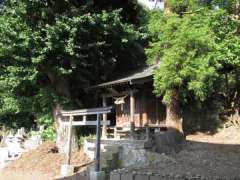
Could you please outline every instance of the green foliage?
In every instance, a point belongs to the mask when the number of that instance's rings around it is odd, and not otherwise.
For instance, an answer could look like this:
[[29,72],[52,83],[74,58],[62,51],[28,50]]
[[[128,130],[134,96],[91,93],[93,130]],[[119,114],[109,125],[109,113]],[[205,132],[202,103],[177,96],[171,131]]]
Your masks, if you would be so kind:
[[41,131],[41,137],[46,140],[55,140],[56,135],[56,131],[54,125],[54,121],[51,115],[49,114],[45,115],[44,115],[39,118],[38,119],[38,124],[44,126],[44,129],[42,133]]
[[240,8],[240,4],[239,0],[226,0],[228,1],[224,0],[214,0],[210,1],[213,6],[216,6],[220,8],[225,9],[228,13],[233,14],[234,14],[238,15]]
[[240,61],[240,54],[239,50],[240,46],[239,31],[240,25],[240,21],[233,16],[228,14],[224,11],[220,11],[214,15],[212,20],[211,21],[211,28],[213,31],[215,35],[215,40],[217,48],[216,49],[215,58],[219,64],[218,63],[218,68],[222,73],[225,72],[229,72],[234,69],[237,70],[239,69]]
[[[164,102],[168,103],[173,94],[173,90],[177,89],[179,91],[183,101],[189,94],[196,95],[194,96],[203,101],[213,89],[213,83],[217,76],[215,69],[212,65],[213,61],[211,55],[215,48],[213,35],[209,28],[209,20],[210,18],[208,13],[204,13],[192,15],[186,15],[182,18],[175,14],[169,14],[165,16],[158,15],[158,11],[153,14],[153,20],[150,20],[149,27],[149,32],[153,35],[153,39],[149,47],[146,51],[148,55],[150,63],[155,61],[156,58],[160,58],[161,66],[156,72],[154,78],[154,85],[156,94],[164,96]],[[154,23],[156,18],[160,19],[158,23]]]
[[205,8],[212,9],[212,10],[223,9],[227,11],[228,13],[237,15],[238,17],[240,10],[240,5],[239,0],[166,0],[166,2],[167,6],[170,11],[182,16],[185,14],[190,14],[201,10]]
[[44,115],[39,118],[38,117],[38,122],[40,125],[49,126],[53,125],[54,121],[51,115],[47,114],[48,115]]
[[75,0],[71,1],[62,0],[58,1],[26,0],[14,1],[16,0],[7,0],[2,10],[0,10],[0,66],[1,70],[0,75],[0,117],[9,114],[14,115],[24,112],[29,113],[37,117],[51,113],[56,104],[66,105],[67,107],[78,106],[82,106],[85,95],[84,89],[90,85],[99,83],[132,70],[144,63],[144,53],[141,44],[145,35],[131,22],[139,23],[138,14],[139,7],[137,6],[136,2],[132,1],[124,5],[107,1],[103,3],[92,1],[79,1]]
[[[159,69],[155,71],[154,80],[155,93],[164,97],[164,101],[167,105],[177,93],[179,100],[183,103],[187,102],[186,107],[193,101],[197,104],[208,104],[211,98],[218,106],[214,109],[217,119],[212,125],[218,124],[237,109],[239,108],[240,76],[239,67],[240,63],[239,59],[240,37],[240,23],[239,18],[235,13],[231,12],[225,7],[218,9],[212,7],[217,2],[211,2],[203,4],[199,11],[191,11],[182,14],[170,13],[165,15],[161,12],[157,11],[151,12],[148,24],[148,28],[151,38],[150,44],[146,50],[148,57],[148,63],[152,65],[158,58],[161,64]],[[198,108],[194,107],[192,112],[197,113],[197,110],[204,110],[203,106]],[[198,121],[208,127],[209,123],[202,123],[201,117]]]
[[167,0],[167,6],[170,8],[171,12],[174,12],[178,14],[183,14],[184,12],[192,10],[196,8],[198,4],[198,1],[196,0]]
[[54,127],[55,126],[49,126],[41,133],[41,137],[45,140],[49,140],[54,141],[56,138],[56,131]]

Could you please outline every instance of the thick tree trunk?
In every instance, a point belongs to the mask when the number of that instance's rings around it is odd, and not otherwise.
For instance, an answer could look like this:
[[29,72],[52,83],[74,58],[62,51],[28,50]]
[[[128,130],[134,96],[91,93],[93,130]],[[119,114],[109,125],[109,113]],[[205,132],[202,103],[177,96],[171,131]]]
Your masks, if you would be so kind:
[[[68,127],[64,126],[61,125],[60,121],[68,120],[69,119],[64,119],[60,112],[62,108],[61,107],[60,105],[56,105],[53,111],[54,121],[55,119],[56,137],[56,145],[58,149],[59,153],[64,153],[65,155],[68,151],[67,147],[68,141]],[[72,151],[76,150],[78,148],[76,132],[76,130],[73,126],[72,133]]]
[[[53,109],[53,116],[55,121],[56,135],[56,146],[57,146],[60,153],[67,153],[67,146],[68,138],[67,140],[68,134],[68,127],[62,126],[60,122],[61,121],[70,121],[64,117],[62,117],[60,112],[62,109],[61,107],[58,103]],[[66,97],[70,99],[71,98],[70,87],[69,81],[67,77],[61,76],[60,76],[51,68],[47,65],[46,66],[42,66],[42,71],[46,73],[46,75],[50,81],[50,85],[56,92],[59,96],[62,96]],[[72,133],[72,150],[74,150],[78,147],[77,142],[76,130],[73,126]]]
[[181,113],[180,103],[179,98],[179,94],[177,90],[174,90],[173,95],[169,103],[166,107],[166,124],[168,128],[173,129],[177,131],[182,134],[183,134],[182,122]]

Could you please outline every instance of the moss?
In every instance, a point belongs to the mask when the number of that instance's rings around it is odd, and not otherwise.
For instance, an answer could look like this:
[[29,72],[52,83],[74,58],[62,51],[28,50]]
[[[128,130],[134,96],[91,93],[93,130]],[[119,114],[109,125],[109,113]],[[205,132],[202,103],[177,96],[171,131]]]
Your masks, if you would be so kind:
[[149,162],[150,163],[154,163],[154,162],[156,158],[156,154],[151,152],[149,153],[148,154],[147,158]]
[[117,168],[123,168],[123,164],[122,159],[121,161],[118,157],[118,160],[116,162]]

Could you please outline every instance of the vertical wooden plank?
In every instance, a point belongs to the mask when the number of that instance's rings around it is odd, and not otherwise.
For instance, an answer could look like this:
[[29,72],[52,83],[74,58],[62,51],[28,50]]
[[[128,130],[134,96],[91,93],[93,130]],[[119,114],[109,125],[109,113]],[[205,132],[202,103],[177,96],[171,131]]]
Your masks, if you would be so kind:
[[147,142],[150,138],[150,129],[148,125],[146,127],[146,140]]
[[[107,137],[107,126],[105,125],[103,125],[102,130],[102,137],[106,139]],[[107,100],[105,95],[102,95],[102,105],[103,107],[107,107]],[[103,121],[107,121],[107,114],[103,114]]]
[[147,106],[148,108],[147,104],[148,100],[147,102],[147,94],[148,94],[144,88],[143,92],[143,96],[142,94],[143,100],[142,104],[143,102],[143,123],[144,125],[148,125],[149,124],[148,115],[148,110]]
[[73,116],[70,116],[69,124],[68,129],[68,142],[67,146],[68,144],[67,149],[67,162],[65,162],[69,165],[70,165],[71,157],[71,153],[72,139],[72,126]]
[[159,115],[159,101],[158,103],[159,99],[156,97],[155,96],[156,104],[156,111],[155,115],[156,121],[155,120],[156,124],[160,125],[158,124],[160,124]]
[[133,126],[135,126],[134,123],[135,106],[135,103],[134,92],[131,88],[130,93],[130,125],[131,127],[130,126],[131,130],[130,134],[131,132],[131,137],[133,137],[134,133],[134,131],[135,127]]
[[95,171],[98,172],[100,171],[100,142],[101,144],[100,139],[100,116],[101,115],[97,114],[97,119],[96,134],[96,143],[95,148],[96,146],[95,151]]
[[87,120],[87,116],[85,114],[83,117],[83,121],[86,122]]

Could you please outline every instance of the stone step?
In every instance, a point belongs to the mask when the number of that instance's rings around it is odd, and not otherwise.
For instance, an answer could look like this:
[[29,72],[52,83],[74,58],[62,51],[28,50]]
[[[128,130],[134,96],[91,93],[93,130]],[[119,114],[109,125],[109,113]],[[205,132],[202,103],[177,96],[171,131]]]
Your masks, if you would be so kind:
[[101,154],[101,159],[111,160],[113,158],[113,154],[109,152],[104,152],[102,153]]
[[114,153],[118,153],[120,148],[119,146],[105,146],[104,149],[109,152],[109,151]]

